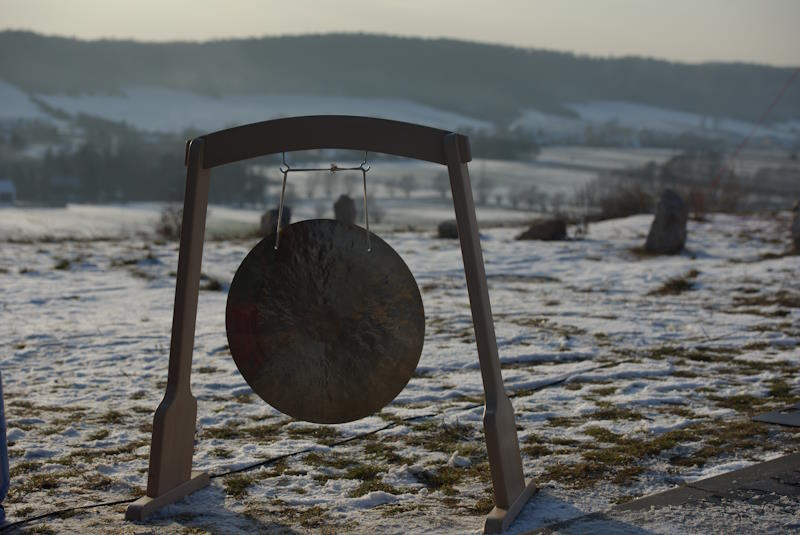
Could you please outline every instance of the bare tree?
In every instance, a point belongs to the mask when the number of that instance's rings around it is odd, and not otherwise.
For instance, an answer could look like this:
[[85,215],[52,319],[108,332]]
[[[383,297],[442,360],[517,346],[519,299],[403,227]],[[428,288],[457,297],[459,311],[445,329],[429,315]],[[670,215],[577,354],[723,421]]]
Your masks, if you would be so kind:
[[176,240],[180,238],[183,212],[182,205],[167,205],[162,211],[158,222],[156,225],[156,234],[161,238],[167,240]]
[[520,201],[520,190],[517,186],[513,186],[509,191],[509,200],[513,209],[517,209],[519,205]]
[[[386,210],[379,204],[377,202],[372,195],[368,195],[368,211],[370,223],[380,224],[384,221],[386,214]],[[357,221],[364,221],[363,204],[357,203],[356,207]]]
[[597,179],[595,179],[578,188],[576,188],[573,197],[573,201],[576,206],[581,206],[588,213],[590,207],[596,206],[599,193],[599,189]]
[[287,205],[291,206],[295,204],[298,198],[298,196],[296,192],[296,188],[294,184],[288,183],[286,189],[284,197],[284,201]]
[[550,203],[553,213],[560,214],[565,203],[566,199],[566,195],[562,192],[557,192],[551,196]]
[[305,184],[305,188],[306,198],[310,200],[314,198],[316,191],[319,186],[319,182],[320,180],[318,176],[309,176]]
[[386,193],[391,199],[395,198],[397,182],[393,179],[387,179],[383,184]]
[[434,189],[440,194],[441,198],[445,199],[449,190],[450,192],[450,183],[448,173],[443,173],[439,173],[434,177],[433,184]]
[[539,198],[538,188],[535,184],[520,192],[521,201],[526,204],[529,210],[533,209]]
[[323,179],[323,189],[325,193],[326,199],[332,199],[335,187],[335,174],[331,174],[330,176],[325,176]]
[[343,178],[343,182],[346,194],[351,196],[354,190],[357,186],[359,177],[353,174],[346,174]]
[[483,205],[487,204],[487,202],[493,190],[493,186],[491,182],[484,174],[477,183],[476,188],[478,195],[478,204]]
[[543,213],[547,213],[548,207],[549,194],[541,190],[536,197],[536,205],[538,203],[539,211]]
[[399,185],[400,189],[405,193],[406,198],[410,198],[411,193],[415,190],[417,185],[416,180],[413,174],[405,174],[400,178]]

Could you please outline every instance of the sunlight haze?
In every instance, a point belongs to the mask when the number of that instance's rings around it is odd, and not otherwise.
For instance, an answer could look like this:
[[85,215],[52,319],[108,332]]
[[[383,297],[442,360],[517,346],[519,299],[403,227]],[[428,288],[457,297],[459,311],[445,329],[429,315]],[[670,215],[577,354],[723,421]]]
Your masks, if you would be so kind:
[[394,0],[381,2],[362,0],[317,1],[195,0],[113,2],[90,0],[0,0],[0,29],[17,29],[88,39],[107,38],[163,41],[255,37],[309,33],[358,32],[434,38],[441,37],[567,51],[595,56],[645,56],[685,62],[736,61],[789,66],[800,65],[800,40],[796,25],[800,18],[800,2],[789,0],[720,0],[659,2],[644,0],[534,0],[510,0],[489,3],[472,0],[427,2]]

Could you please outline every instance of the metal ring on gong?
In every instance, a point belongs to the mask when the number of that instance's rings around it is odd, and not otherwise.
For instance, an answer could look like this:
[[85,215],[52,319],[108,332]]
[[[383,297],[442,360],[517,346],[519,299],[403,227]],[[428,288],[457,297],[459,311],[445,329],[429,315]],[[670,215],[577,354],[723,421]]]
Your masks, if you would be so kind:
[[274,408],[297,419],[318,423],[342,423],[356,420],[377,412],[397,396],[413,375],[422,352],[425,324],[423,304],[416,281],[401,257],[378,236],[370,233],[371,251],[367,250],[364,228],[334,220],[318,219],[298,222],[281,229],[280,246],[276,251],[274,234],[265,238],[254,247],[240,265],[231,283],[226,310],[226,327],[230,350],[241,374],[256,393]]

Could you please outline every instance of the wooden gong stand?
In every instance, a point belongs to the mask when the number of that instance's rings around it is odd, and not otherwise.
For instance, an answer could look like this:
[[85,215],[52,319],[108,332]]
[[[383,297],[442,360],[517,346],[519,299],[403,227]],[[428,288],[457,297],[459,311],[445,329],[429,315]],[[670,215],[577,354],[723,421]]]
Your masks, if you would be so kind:
[[504,390],[467,162],[472,160],[467,136],[443,130],[390,120],[350,116],[309,116],[273,120],[222,130],[187,141],[185,160],[187,170],[166,393],[154,416],[146,495],[127,507],[126,520],[143,520],[157,509],[174,502],[210,483],[208,472],[192,472],[192,458],[196,424],[197,402],[191,392],[190,377],[210,176],[210,170],[216,166],[269,154],[314,149],[345,149],[384,153],[442,164],[448,168],[485,396],[484,429],[496,506],[486,518],[485,532],[498,532],[506,529],[536,490],[533,483],[525,484],[512,404]]

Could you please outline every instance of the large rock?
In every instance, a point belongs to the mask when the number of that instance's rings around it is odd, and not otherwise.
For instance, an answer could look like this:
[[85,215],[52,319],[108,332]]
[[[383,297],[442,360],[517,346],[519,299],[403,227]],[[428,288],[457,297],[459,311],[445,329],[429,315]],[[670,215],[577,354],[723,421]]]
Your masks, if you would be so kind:
[[347,195],[341,195],[338,200],[334,204],[334,216],[336,220],[342,221],[347,223],[354,224],[356,219],[356,210],[355,201]]
[[438,225],[437,232],[438,238],[445,239],[458,239],[459,236],[458,231],[457,224],[455,220],[447,220],[442,222]]
[[538,220],[533,222],[530,227],[516,238],[518,240],[540,240],[547,241],[564,240],[567,238],[566,223],[564,219],[554,219],[550,220]]
[[658,202],[654,219],[645,244],[645,251],[657,254],[678,254],[684,249],[687,233],[688,208],[680,196],[672,190],[666,189]]
[[795,213],[791,228],[792,240],[794,248],[796,252],[800,253],[800,212],[796,210]]
[[[261,236],[267,236],[274,233],[277,229],[278,209],[273,209],[266,212],[262,215],[260,224]],[[291,208],[284,205],[282,214],[281,215],[281,229],[289,225],[291,221]]]

